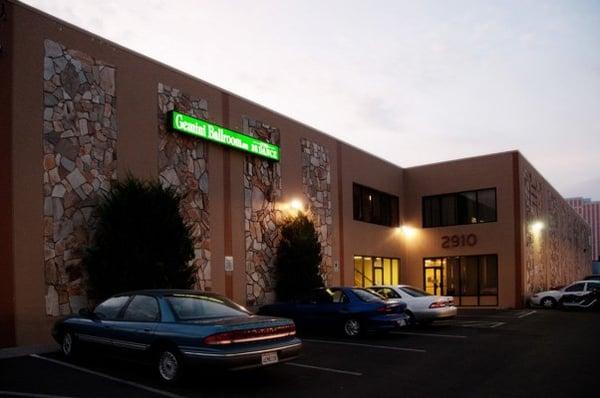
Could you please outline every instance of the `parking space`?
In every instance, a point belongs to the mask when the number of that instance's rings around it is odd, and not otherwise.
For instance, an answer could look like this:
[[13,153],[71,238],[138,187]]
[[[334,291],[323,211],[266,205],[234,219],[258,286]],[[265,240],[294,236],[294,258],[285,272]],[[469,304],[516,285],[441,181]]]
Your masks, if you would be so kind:
[[596,359],[599,353],[600,314],[594,313],[533,310],[513,311],[481,310],[461,310],[457,318],[427,326],[418,326],[383,335],[373,335],[351,340],[328,336],[304,336],[303,356],[290,363],[263,369],[222,373],[197,370],[177,387],[166,387],[157,382],[150,366],[111,358],[84,358],[72,363],[66,362],[58,353],[0,361],[0,395],[15,392],[63,397],[130,396],[202,397],[241,396],[290,397],[321,396],[337,394],[354,397],[385,396],[480,396],[575,395],[600,387],[600,380],[596,374]]

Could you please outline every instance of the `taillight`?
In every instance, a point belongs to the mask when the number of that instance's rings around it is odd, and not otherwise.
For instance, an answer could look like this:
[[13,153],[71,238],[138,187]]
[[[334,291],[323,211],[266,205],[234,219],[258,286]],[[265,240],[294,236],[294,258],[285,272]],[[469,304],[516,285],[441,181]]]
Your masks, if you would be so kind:
[[448,302],[444,300],[439,300],[435,302],[434,302],[431,304],[430,304],[429,308],[439,308],[446,307],[448,304]]
[[377,312],[385,313],[389,313],[393,312],[393,307],[389,306],[385,305],[387,306],[383,306],[376,309]]
[[249,342],[287,337],[295,335],[296,331],[295,325],[289,325],[255,329],[239,330],[214,334],[204,338],[203,343],[209,345],[225,345],[229,344]]

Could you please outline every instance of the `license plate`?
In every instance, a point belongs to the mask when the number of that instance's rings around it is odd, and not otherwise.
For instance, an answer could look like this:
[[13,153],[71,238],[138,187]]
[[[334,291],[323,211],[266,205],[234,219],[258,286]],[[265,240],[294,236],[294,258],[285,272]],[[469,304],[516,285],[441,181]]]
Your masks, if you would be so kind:
[[276,363],[278,362],[278,357],[277,352],[270,352],[266,353],[262,353],[261,359],[262,365],[266,365]]

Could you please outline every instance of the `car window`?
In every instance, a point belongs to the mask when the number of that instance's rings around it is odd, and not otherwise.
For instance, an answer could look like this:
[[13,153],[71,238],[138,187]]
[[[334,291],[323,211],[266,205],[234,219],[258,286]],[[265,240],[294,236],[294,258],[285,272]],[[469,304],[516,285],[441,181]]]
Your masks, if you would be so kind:
[[370,289],[372,290],[384,297],[389,299],[394,298],[401,298],[401,295],[396,292],[396,291],[390,288],[377,288],[375,289]]
[[320,304],[329,304],[334,302],[334,293],[332,290],[328,289],[320,289],[315,292],[315,294],[313,297],[313,302]]
[[429,293],[414,287],[404,286],[400,288],[400,289],[405,292],[409,295],[413,297],[421,297],[429,296],[433,295]]
[[600,289],[600,283],[588,282],[587,285],[586,291],[592,291]]
[[173,294],[175,295],[165,297],[167,301],[171,306],[177,317],[181,320],[203,319],[208,318],[243,316],[248,316],[249,314],[243,307],[225,298],[216,295],[200,294]]
[[350,290],[362,301],[367,302],[374,302],[382,300],[386,299],[385,298],[377,293],[365,289],[355,288]]
[[116,319],[119,313],[128,300],[129,300],[130,296],[120,296],[114,297],[108,299],[96,307],[94,312],[99,318],[104,319]]
[[346,296],[342,290],[335,290],[331,292],[333,293],[332,300],[333,303],[348,303],[349,301]]
[[141,295],[137,295],[131,301],[124,312],[123,319],[127,321],[148,322],[159,320],[159,308],[156,299],[153,297]]
[[565,288],[566,293],[567,292],[579,292],[584,291],[585,283],[577,283]]

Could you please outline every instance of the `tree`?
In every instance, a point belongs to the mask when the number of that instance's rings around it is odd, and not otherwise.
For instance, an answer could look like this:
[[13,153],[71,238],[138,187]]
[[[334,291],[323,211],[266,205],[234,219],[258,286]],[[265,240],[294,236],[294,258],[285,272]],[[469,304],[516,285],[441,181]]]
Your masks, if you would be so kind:
[[196,267],[189,262],[195,257],[190,229],[185,223],[179,211],[180,198],[173,189],[164,188],[157,182],[144,182],[129,175],[125,181],[116,183],[110,192],[97,207],[98,222],[91,247],[87,251],[83,261],[88,273],[92,296],[98,299],[103,299],[116,293],[130,290],[160,288],[192,288],[196,280]]
[[281,231],[282,237],[278,247],[275,263],[276,282],[275,291],[279,300],[285,301],[301,297],[312,289],[323,286],[323,281],[319,273],[319,268],[322,258],[321,247],[314,224],[306,215],[302,214],[285,221]]

